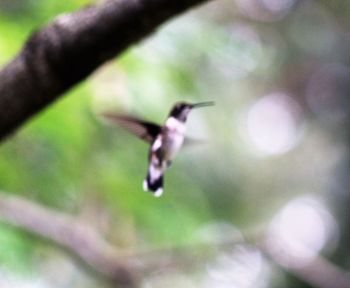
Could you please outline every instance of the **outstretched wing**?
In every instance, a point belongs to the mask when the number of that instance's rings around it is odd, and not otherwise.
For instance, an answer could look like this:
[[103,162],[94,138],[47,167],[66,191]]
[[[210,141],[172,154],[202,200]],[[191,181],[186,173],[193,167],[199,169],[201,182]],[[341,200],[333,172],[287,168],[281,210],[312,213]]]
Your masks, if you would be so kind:
[[131,133],[149,143],[153,142],[161,130],[160,126],[153,123],[141,120],[135,117],[119,114],[110,112],[106,112],[102,114],[103,117],[111,122],[116,124],[127,130]]

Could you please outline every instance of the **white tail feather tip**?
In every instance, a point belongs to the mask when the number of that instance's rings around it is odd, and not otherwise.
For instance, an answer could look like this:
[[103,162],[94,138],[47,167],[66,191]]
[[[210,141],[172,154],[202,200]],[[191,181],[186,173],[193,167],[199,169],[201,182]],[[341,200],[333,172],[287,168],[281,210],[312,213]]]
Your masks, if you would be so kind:
[[164,189],[160,188],[156,190],[154,194],[155,197],[160,197],[162,195],[163,191],[163,190]]

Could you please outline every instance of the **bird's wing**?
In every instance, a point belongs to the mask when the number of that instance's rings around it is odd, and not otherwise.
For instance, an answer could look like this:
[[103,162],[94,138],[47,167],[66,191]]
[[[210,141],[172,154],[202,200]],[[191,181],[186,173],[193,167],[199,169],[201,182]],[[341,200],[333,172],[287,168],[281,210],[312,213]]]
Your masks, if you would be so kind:
[[131,133],[149,143],[153,142],[161,130],[160,126],[153,123],[141,120],[135,117],[119,114],[110,112],[106,112],[102,114],[103,117],[111,122],[116,124],[127,130]]

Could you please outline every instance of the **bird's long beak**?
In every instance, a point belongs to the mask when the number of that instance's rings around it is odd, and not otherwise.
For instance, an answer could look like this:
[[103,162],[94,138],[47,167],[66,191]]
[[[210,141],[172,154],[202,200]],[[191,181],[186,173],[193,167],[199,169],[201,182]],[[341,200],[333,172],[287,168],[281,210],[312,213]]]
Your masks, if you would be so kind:
[[212,101],[207,101],[209,102],[203,102],[194,104],[193,103],[191,108],[197,108],[211,106],[215,105],[216,104]]

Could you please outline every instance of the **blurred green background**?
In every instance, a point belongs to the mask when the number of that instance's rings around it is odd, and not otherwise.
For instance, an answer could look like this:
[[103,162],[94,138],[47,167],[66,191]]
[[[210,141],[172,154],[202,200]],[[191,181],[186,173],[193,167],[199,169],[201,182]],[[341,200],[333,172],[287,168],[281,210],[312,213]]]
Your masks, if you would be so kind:
[[[350,47],[349,28],[350,4],[346,1],[251,0],[221,1],[217,0],[170,21],[149,38],[130,49],[119,58],[108,63],[54,104],[31,120],[0,147],[0,189],[7,193],[17,194],[47,206],[70,214],[98,230],[110,243],[126,251],[156,251],[165,247],[193,245],[204,240],[218,242],[235,234],[244,234],[257,228],[269,231],[271,237],[284,239],[286,247],[299,257],[321,254],[345,269],[350,267],[349,159],[350,71]],[[104,279],[96,278],[69,257],[68,253],[43,240],[5,224],[0,225],[0,287],[105,287]],[[196,102],[214,100],[217,106],[194,111],[188,120],[188,134],[195,138],[206,139],[206,144],[184,148],[165,176],[165,193],[159,200],[141,190],[147,167],[148,146],[119,128],[105,125],[98,116],[100,112],[112,108],[160,123],[164,120],[173,104],[181,100]],[[264,257],[258,250],[237,247],[223,254],[219,252],[198,271],[172,271],[148,276],[143,283],[143,287],[310,287]],[[29,35],[59,14],[73,11],[91,2],[86,0],[59,1],[41,0],[0,0],[0,62],[3,66],[18,52]]]

